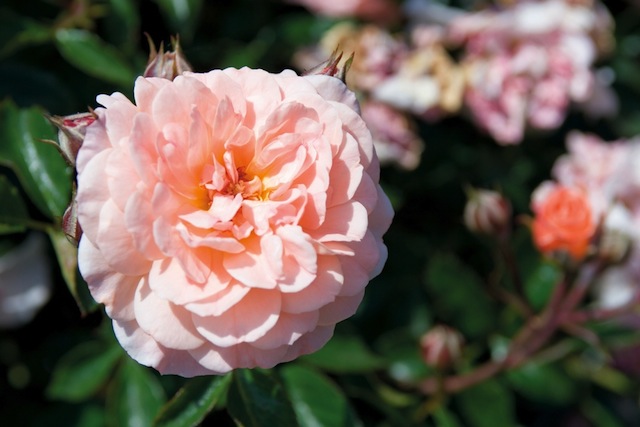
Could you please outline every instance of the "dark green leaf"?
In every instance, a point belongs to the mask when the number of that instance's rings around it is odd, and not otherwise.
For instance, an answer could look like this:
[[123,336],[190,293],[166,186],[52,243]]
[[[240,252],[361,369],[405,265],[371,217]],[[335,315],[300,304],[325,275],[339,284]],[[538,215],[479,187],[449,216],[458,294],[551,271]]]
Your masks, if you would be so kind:
[[578,392],[578,383],[571,379],[563,369],[556,365],[546,364],[540,364],[535,362],[531,362],[521,367],[508,372],[507,377],[512,387],[523,395],[533,400],[545,403],[560,405],[566,405],[575,399]]
[[137,43],[141,34],[140,25],[140,19],[137,9],[137,2],[134,0],[109,0],[111,11],[105,18],[106,27],[108,34],[108,39],[111,43],[120,47],[127,52],[133,51],[137,47]]
[[155,0],[164,16],[168,22],[172,30],[179,34],[185,40],[190,39],[194,32],[203,3],[203,0],[185,0],[178,2],[171,0]]
[[346,398],[340,389],[324,375],[314,370],[298,365],[288,365],[281,370],[281,375],[297,416],[299,425],[305,427],[339,426],[350,427],[354,425],[353,415]]
[[0,205],[0,234],[21,232],[25,230],[25,222],[29,220],[28,211],[16,187],[9,182],[6,176],[0,175],[0,199],[2,202]]
[[95,311],[99,306],[89,292],[88,286],[79,273],[78,269],[77,254],[77,247],[71,243],[62,231],[51,229],[47,232],[52,243],[61,272],[69,290],[77,303],[82,315]]
[[320,368],[331,372],[340,373],[358,373],[372,371],[386,367],[384,359],[371,352],[360,338],[356,336],[340,335],[336,334],[324,347],[315,353],[303,357],[304,360]]
[[41,141],[45,139],[55,139],[56,135],[52,125],[43,117],[43,112],[35,108],[21,110],[11,103],[5,102],[0,105],[0,162],[13,169],[25,190],[31,199],[41,211],[51,217],[60,217],[68,205],[71,192],[71,172],[55,147]]
[[73,29],[58,29],[55,34],[56,44],[62,56],[70,63],[89,75],[128,88],[133,86],[136,75],[131,66],[123,59],[118,51],[93,34],[85,30]]
[[238,425],[245,427],[271,427],[275,426],[284,427],[297,426],[295,413],[282,384],[275,375],[273,371],[256,369],[252,370],[246,369],[240,369],[233,372],[233,379],[229,391],[227,404],[229,412]]
[[595,399],[591,398],[584,402],[581,409],[584,415],[594,426],[601,427],[624,427],[629,425],[622,421],[604,405]]
[[456,397],[456,401],[459,405],[463,416],[466,421],[466,426],[473,427],[482,427],[513,426],[517,425],[515,420],[513,399],[509,391],[498,381],[494,379],[482,383],[462,392]]
[[441,407],[433,413],[433,417],[436,427],[461,427],[461,423],[455,414],[451,412],[445,407]]
[[528,299],[532,306],[538,310],[544,307],[553,290],[558,283],[562,276],[562,274],[558,266],[547,261],[541,261],[539,265],[529,274],[525,284],[525,290]]
[[157,427],[183,427],[196,426],[215,408],[220,406],[225,400],[232,376],[230,375],[215,377],[201,377],[190,379],[184,387],[180,389],[172,399],[163,407],[155,420],[153,425]]
[[32,19],[15,13],[9,9],[1,8],[0,13],[0,58],[5,57],[26,46],[36,44],[44,43],[51,39],[52,33],[50,28],[39,23]]
[[72,402],[78,402],[89,398],[105,385],[112,376],[116,364],[122,355],[121,348],[97,341],[82,343],[75,347],[61,358],[54,370],[52,379],[47,389],[47,394],[50,398]]
[[459,329],[465,337],[472,339],[484,336],[491,331],[496,322],[495,310],[484,289],[482,280],[470,269],[452,255],[446,254],[433,257],[428,266],[426,277],[427,290],[431,297],[434,309],[445,323]]
[[126,357],[117,378],[109,391],[107,401],[108,425],[115,427],[146,427],[152,425],[153,420],[165,401],[164,392],[157,378],[145,367]]
[[426,364],[423,359],[420,350],[419,339],[407,333],[406,329],[393,330],[380,337],[376,342],[376,349],[388,362],[387,372],[390,377],[397,381],[409,383],[413,382],[434,374],[434,369]]

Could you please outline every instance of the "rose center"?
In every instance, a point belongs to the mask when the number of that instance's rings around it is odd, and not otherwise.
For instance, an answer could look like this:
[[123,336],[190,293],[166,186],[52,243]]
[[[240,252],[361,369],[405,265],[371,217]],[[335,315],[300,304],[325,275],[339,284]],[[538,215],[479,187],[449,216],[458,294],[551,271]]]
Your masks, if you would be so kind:
[[222,190],[221,193],[234,196],[240,193],[244,199],[257,200],[261,199],[262,187],[262,183],[259,177],[247,174],[244,167],[239,167],[237,170],[237,177],[228,177],[228,182]]

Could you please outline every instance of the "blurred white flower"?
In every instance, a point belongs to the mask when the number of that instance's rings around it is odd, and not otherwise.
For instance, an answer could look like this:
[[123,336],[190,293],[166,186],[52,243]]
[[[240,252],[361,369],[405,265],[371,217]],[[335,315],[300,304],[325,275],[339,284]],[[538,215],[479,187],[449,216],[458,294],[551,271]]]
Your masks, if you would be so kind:
[[0,257],[0,328],[12,328],[19,327],[31,321],[37,312],[49,299],[52,285],[49,260],[46,250],[46,239],[42,234],[31,233],[24,241],[7,253]]

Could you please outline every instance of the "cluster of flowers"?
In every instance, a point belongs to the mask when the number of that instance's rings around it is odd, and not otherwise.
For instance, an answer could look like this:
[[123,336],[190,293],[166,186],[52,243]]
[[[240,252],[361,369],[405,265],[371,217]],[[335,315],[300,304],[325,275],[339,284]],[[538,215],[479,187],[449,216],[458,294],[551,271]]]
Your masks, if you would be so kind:
[[[526,129],[553,129],[561,124],[571,103],[581,103],[587,111],[602,115],[615,110],[615,98],[612,94],[602,95],[607,73],[595,73],[594,61],[611,48],[613,20],[604,7],[592,0],[551,0],[507,2],[499,9],[466,12],[416,0],[406,2],[404,10],[410,23],[407,37],[391,34],[387,28],[378,24],[357,25],[340,22],[325,34],[319,45],[298,53],[296,60],[299,67],[306,68],[336,49],[355,54],[348,82],[362,100],[363,116],[372,131],[381,161],[392,162],[410,170],[418,165],[423,144],[414,131],[413,117],[434,120],[463,110],[471,116],[476,124],[500,144],[517,144],[523,139]],[[346,14],[344,7],[338,11],[319,7],[323,2],[300,1],[316,11],[334,16]],[[350,13],[382,21],[383,15],[372,17],[361,13],[364,1],[358,1]],[[459,61],[455,61],[449,53],[453,48],[461,52]],[[396,16],[389,9],[384,16]]]
[[633,301],[639,295],[637,284],[640,280],[640,182],[639,166],[640,156],[640,139],[605,142],[592,135],[574,132],[567,139],[568,153],[558,159],[552,173],[555,180],[542,183],[532,195],[532,209],[535,215],[532,225],[534,243],[542,252],[552,254],[567,254],[574,261],[581,261],[587,258],[598,257],[608,264],[596,286],[599,303],[605,307],[616,307]]

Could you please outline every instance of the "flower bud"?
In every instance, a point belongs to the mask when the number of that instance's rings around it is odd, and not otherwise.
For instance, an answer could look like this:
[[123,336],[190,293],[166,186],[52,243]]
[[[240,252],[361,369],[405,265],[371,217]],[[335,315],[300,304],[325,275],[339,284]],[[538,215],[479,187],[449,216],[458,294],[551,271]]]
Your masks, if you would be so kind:
[[55,145],[63,156],[66,162],[71,166],[75,166],[76,157],[85,137],[87,127],[96,120],[96,115],[92,112],[87,112],[66,116],[54,116],[48,117],[49,121],[55,125],[59,129],[58,136],[58,141]]
[[339,78],[341,81],[346,82],[346,74],[351,66],[354,56],[353,52],[350,57],[340,65],[343,56],[343,52],[338,52],[336,49],[327,60],[308,70],[303,75],[327,75],[333,77]]
[[65,211],[62,218],[61,223],[61,227],[68,240],[77,246],[79,241],[82,234],[82,230],[80,226],[77,218],[78,214],[78,207],[77,202],[75,196],[75,189],[74,189],[71,202]]
[[427,364],[435,368],[443,370],[452,366],[460,357],[464,341],[462,335],[456,330],[448,326],[440,325],[431,329],[422,337],[420,342],[423,361]]
[[494,191],[479,189],[472,189],[469,193],[469,198],[464,211],[464,222],[467,228],[473,232],[483,234],[493,235],[498,234],[507,228],[509,224],[511,215],[511,207],[509,202],[500,194]]
[[150,47],[150,54],[146,68],[143,74],[144,77],[157,77],[172,80],[179,75],[186,71],[192,71],[192,69],[181,51],[178,39],[172,39],[173,51],[168,52],[164,52],[164,47],[162,43],[157,51],[152,40],[148,36],[148,40]]

